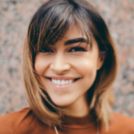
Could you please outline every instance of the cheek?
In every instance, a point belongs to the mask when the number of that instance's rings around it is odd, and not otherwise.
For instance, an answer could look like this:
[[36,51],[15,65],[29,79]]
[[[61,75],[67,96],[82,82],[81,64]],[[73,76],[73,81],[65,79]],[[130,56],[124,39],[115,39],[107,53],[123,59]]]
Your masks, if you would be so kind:
[[36,57],[35,62],[35,69],[36,73],[41,74],[39,75],[43,74],[44,71],[47,67],[49,63],[47,63],[49,62],[40,57]]
[[83,74],[83,77],[84,75],[87,80],[87,82],[93,83],[96,77],[97,70],[96,61],[91,60],[93,61],[89,60],[91,61],[87,60],[84,60],[86,61],[83,61],[80,67],[81,67],[81,74]]
[[87,59],[85,60],[79,60],[79,65],[82,69],[83,67],[83,71],[85,68],[86,71],[97,70],[97,63],[96,59]]

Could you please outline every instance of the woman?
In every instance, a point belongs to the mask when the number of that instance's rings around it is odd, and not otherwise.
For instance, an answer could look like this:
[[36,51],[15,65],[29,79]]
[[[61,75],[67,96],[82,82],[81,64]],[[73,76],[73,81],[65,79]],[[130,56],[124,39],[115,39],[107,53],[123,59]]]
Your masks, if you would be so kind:
[[13,113],[0,117],[0,134],[75,134],[73,133],[82,134],[134,134],[134,119],[131,119],[121,114],[112,112],[111,108],[112,104],[112,94],[111,87],[116,75],[117,69],[117,56],[111,36],[103,19],[92,5],[85,0],[50,0],[43,4],[35,13],[29,25],[27,37],[24,47],[23,69],[24,71],[24,81],[30,106],[18,112]]

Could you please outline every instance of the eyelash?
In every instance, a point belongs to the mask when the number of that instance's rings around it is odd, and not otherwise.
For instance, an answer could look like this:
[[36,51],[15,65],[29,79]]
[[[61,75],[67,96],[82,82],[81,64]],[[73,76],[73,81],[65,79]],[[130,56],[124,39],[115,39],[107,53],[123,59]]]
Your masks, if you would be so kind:
[[[76,46],[78,47],[73,47],[68,50],[68,52],[73,52],[71,53],[80,52],[85,52],[87,50],[85,48],[81,47],[80,47]],[[41,48],[40,52],[47,53],[53,53],[55,51],[51,48],[47,47],[45,48]]]
[[[69,52],[82,52],[86,51],[86,49],[82,47],[71,47],[73,48],[69,49]],[[72,51],[73,50],[75,51]]]

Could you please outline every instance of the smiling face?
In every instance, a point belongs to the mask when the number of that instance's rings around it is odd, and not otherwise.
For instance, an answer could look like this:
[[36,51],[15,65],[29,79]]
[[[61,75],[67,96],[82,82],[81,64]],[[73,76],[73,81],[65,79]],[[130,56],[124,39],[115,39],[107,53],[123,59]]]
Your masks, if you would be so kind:
[[86,113],[88,108],[87,105],[86,98],[85,100],[86,92],[91,89],[90,88],[94,82],[96,77],[97,70],[101,67],[102,63],[101,58],[99,55],[99,50],[97,45],[95,41],[92,42],[92,46],[87,42],[86,37],[85,37],[77,26],[71,26],[68,30],[63,38],[55,43],[54,45],[50,45],[47,47],[41,48],[40,52],[36,54],[35,61],[35,70],[36,72],[39,76],[40,81],[46,92],[49,96],[53,103],[58,106],[64,108],[68,111],[72,111],[73,113],[77,113],[79,108],[79,113],[81,110],[81,115],[84,111]]

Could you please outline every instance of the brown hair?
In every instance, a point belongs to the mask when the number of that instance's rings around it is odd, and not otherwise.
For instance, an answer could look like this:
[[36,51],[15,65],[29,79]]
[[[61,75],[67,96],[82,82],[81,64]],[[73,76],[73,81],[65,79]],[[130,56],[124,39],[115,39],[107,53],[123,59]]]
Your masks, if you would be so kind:
[[117,70],[117,62],[116,53],[112,39],[108,29],[103,19],[93,6],[85,0],[50,0],[45,3],[37,10],[32,19],[29,25],[27,37],[24,47],[23,69],[24,75],[24,81],[29,102],[31,108],[39,119],[43,122],[49,125],[54,125],[59,123],[61,114],[60,109],[56,108],[46,95],[44,91],[40,86],[38,79],[34,71],[34,67],[35,57],[42,47],[44,47],[50,44],[53,44],[61,38],[62,38],[71,24],[77,23],[81,29],[86,34],[87,38],[91,37],[96,40],[100,53],[104,55],[104,61],[103,65],[97,73],[96,79],[94,83],[90,89],[87,94],[87,99],[89,103],[90,110],[90,114],[93,120],[94,121],[98,121],[106,126],[108,126],[109,121],[110,117],[111,105],[111,88],[110,88],[115,78]]

